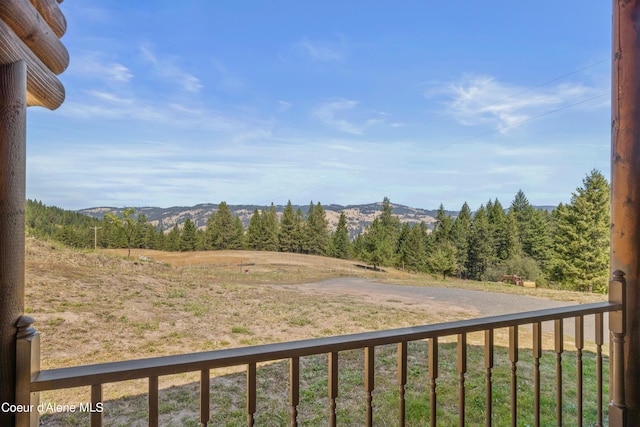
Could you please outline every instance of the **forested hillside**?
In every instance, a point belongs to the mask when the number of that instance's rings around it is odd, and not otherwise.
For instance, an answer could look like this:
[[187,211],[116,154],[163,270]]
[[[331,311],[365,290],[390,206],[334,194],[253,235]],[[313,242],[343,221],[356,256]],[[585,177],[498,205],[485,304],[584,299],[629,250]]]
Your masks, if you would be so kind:
[[336,227],[329,227],[326,211],[320,203],[311,203],[304,213],[289,202],[279,214],[273,205],[267,209],[254,208],[247,225],[222,201],[208,218],[205,226],[199,227],[189,218],[167,230],[152,224],[144,213],[128,207],[118,213],[107,212],[99,219],[45,205],[36,201],[27,201],[27,233],[40,238],[50,238],[78,248],[143,248],[176,251],[243,249],[303,253],[359,260],[377,268],[392,266],[406,270],[478,280],[497,280],[500,276],[514,274],[542,285],[552,285],[575,290],[605,292],[608,273],[609,241],[609,184],[601,173],[594,169],[572,196],[570,204],[561,204],[552,211],[534,208],[520,190],[507,208],[497,199],[490,200],[473,213],[465,202],[456,217],[452,217],[441,204],[432,229],[424,222],[401,221],[389,199],[384,199],[381,210],[367,227],[354,238],[350,237],[345,213],[341,211]]
[[[136,214],[144,214],[149,222],[157,228],[169,230],[177,224],[181,226],[189,218],[197,228],[204,228],[212,214],[218,210],[218,204],[205,203],[192,206],[177,206],[165,208],[155,207],[136,207]],[[330,228],[333,232],[338,224],[341,213],[345,214],[350,237],[353,238],[365,229],[381,211],[381,202],[367,204],[342,206],[334,204],[322,205]],[[401,222],[418,223],[423,222],[432,225],[435,218],[436,211],[393,204],[393,213],[401,218]],[[248,205],[227,205],[233,216],[239,218],[246,229],[249,225],[252,215],[256,209],[260,211],[271,208],[270,206]],[[125,208],[107,207],[94,207],[80,210],[79,212],[95,218],[102,219],[106,213],[115,213],[121,215]],[[300,210],[303,215],[308,215],[310,205],[291,205],[294,211]],[[283,215],[286,205],[274,205],[278,219]],[[457,212],[451,211],[450,215],[455,216]]]

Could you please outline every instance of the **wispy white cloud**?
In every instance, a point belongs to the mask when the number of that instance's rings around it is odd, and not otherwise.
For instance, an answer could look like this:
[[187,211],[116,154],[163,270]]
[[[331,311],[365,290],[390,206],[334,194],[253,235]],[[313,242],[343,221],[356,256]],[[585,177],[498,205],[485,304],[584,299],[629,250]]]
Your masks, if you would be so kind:
[[214,60],[212,62],[213,68],[217,71],[218,77],[217,84],[217,88],[227,91],[237,91],[241,89],[245,86],[245,82],[233,72],[229,71],[227,66],[223,65],[220,61]]
[[160,125],[167,129],[189,129],[195,132],[215,132],[227,135],[230,140],[237,141],[244,140],[250,136],[257,137],[262,137],[269,134],[271,125],[269,122],[246,114],[235,115],[222,113],[212,109],[190,107],[178,102],[170,102],[162,103],[149,99],[121,96],[114,92],[92,90],[85,92],[85,97],[72,99],[63,104],[59,110],[59,114],[89,122],[93,120],[101,121],[108,120],[118,120],[130,122],[152,123]]
[[199,93],[203,86],[199,78],[185,71],[177,64],[178,60],[176,57],[168,56],[158,56],[151,50],[150,46],[140,46],[141,57],[153,66],[153,70],[156,75],[176,83],[182,87],[186,91],[192,93]]
[[90,53],[81,54],[74,58],[70,66],[69,73],[104,81],[110,82],[125,83],[130,81],[133,77],[133,75],[129,68],[122,64],[105,58],[101,53],[95,52],[88,52]]
[[352,145],[342,144],[331,144],[326,147],[329,149],[345,152],[352,153],[358,153],[362,151],[362,150]]
[[119,96],[114,93],[110,93],[105,91],[97,90],[90,90],[86,92],[88,96],[98,100],[107,101],[105,102],[121,105],[131,105],[134,103],[133,99]]
[[342,100],[333,101],[322,104],[315,109],[312,114],[317,119],[328,126],[344,132],[358,135],[363,133],[363,128],[338,116],[346,111],[352,110],[357,106],[358,102],[353,100],[342,99]]
[[517,127],[534,118],[545,115],[551,112],[571,107],[590,100],[599,98],[601,94],[599,89],[576,83],[565,83],[549,86],[529,88],[500,82],[488,76],[467,75],[458,81],[450,83],[441,90],[428,92],[425,96],[444,95],[447,113],[460,123],[466,125],[487,125],[503,133],[507,133],[509,129]]
[[288,110],[292,107],[293,104],[290,102],[285,101],[281,100],[278,100],[277,103],[278,103],[278,107],[277,111],[280,113],[281,113]]
[[331,44],[307,40],[309,39],[305,38],[295,44],[295,47],[302,50],[309,58],[315,61],[339,61],[344,59],[346,55],[345,50],[344,41],[342,41],[338,44]]
[[[363,117],[371,114],[357,111],[358,101],[345,99],[338,99],[323,103],[316,107],[312,113],[313,117],[329,127],[339,131],[356,135],[362,135],[368,127],[384,122],[379,117],[369,118]],[[381,113],[375,113],[376,117],[382,115]]]

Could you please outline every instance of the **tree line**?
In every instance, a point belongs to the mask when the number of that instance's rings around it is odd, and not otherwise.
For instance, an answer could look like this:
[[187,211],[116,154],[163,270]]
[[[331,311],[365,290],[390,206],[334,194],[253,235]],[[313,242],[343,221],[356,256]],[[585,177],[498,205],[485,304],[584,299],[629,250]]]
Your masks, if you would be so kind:
[[53,238],[73,247],[141,248],[171,251],[220,250],[260,250],[322,255],[346,259],[357,259],[376,268],[391,267],[437,275],[477,280],[496,280],[503,275],[517,275],[541,285],[551,284],[573,290],[606,292],[608,273],[609,245],[609,183],[599,171],[594,170],[585,177],[568,204],[561,204],[551,211],[534,208],[522,191],[518,191],[510,205],[505,208],[498,199],[490,200],[473,212],[465,202],[454,219],[445,213],[444,205],[440,205],[434,226],[430,228],[424,223],[413,224],[403,223],[393,214],[391,201],[387,198],[383,200],[381,212],[363,232],[350,241],[346,217],[341,213],[336,229],[331,231],[322,204],[311,202],[306,215],[288,203],[279,218],[273,204],[267,209],[254,211],[246,229],[239,218],[234,216],[225,201],[220,203],[217,211],[210,216],[205,228],[197,228],[191,219],[166,231],[151,224],[143,213],[137,215],[132,208],[125,209],[122,215],[106,214],[102,220],[44,205],[36,201],[27,201],[27,232],[41,238]]
[[551,211],[534,208],[522,191],[518,191],[509,207],[505,208],[498,199],[490,200],[472,213],[467,203],[463,204],[457,216],[452,218],[445,213],[444,206],[440,205],[432,232],[423,224],[402,224],[393,216],[390,201],[385,199],[382,212],[373,222],[353,243],[353,254],[375,266],[393,266],[415,271],[475,280],[497,280],[504,275],[516,275],[544,286],[550,284],[572,290],[606,292],[609,272],[609,184],[601,173],[595,170],[583,179],[583,185],[573,193],[570,204],[561,204]]

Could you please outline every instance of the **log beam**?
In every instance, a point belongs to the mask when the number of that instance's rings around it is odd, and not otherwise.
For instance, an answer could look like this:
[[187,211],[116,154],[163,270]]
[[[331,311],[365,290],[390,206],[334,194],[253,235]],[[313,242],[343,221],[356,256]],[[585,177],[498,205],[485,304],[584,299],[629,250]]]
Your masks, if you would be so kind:
[[38,12],[45,20],[56,36],[60,38],[65,34],[67,27],[67,23],[63,14],[58,5],[62,1],[50,0],[31,0],[31,2]]
[[13,31],[32,52],[56,75],[61,73],[66,69],[69,64],[69,54],[65,47],[36,9],[30,2],[19,0],[2,0],[0,3],[0,17]]
[[23,60],[26,62],[27,70],[27,106],[42,106],[52,110],[58,108],[64,100],[65,94],[64,87],[58,79],[22,41],[4,21],[0,20],[0,65],[5,64],[9,64]]

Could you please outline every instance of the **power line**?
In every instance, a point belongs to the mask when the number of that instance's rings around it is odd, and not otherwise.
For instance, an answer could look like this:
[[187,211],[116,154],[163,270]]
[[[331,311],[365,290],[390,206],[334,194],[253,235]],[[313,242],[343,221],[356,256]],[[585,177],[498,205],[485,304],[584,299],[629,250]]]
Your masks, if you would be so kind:
[[572,107],[589,102],[607,95],[608,94],[600,94],[562,107],[544,112],[539,114],[519,121],[511,124],[507,126],[499,127],[473,136],[456,141],[453,143],[460,143],[475,139],[485,135],[491,134],[502,130],[507,129],[518,126],[529,121],[548,115],[572,108]]
[[497,100],[493,102],[480,107],[478,109],[466,114],[468,115],[479,112],[483,110],[488,107],[498,104],[504,101],[518,96],[536,89],[566,78],[567,77],[577,74],[583,71],[596,66],[605,62],[610,62],[610,58],[606,58],[593,63],[576,70],[570,72],[535,85],[528,87],[518,92],[513,94]]

